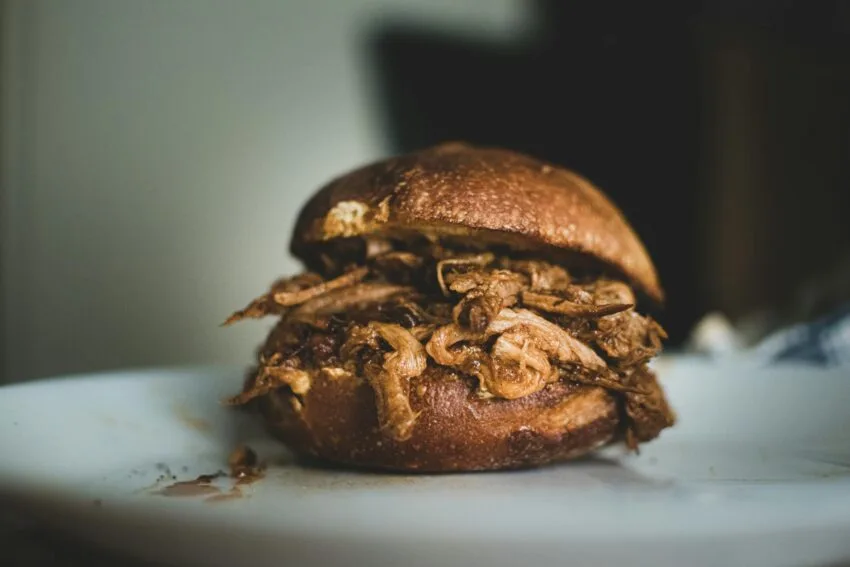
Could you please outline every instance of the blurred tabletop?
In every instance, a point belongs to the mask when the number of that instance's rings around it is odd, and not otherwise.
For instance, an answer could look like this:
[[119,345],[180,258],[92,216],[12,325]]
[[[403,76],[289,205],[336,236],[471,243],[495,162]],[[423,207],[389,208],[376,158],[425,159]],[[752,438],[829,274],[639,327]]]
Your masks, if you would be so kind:
[[50,531],[36,523],[13,517],[10,513],[0,509],[0,565],[18,567],[159,567],[155,564],[136,561],[101,550],[89,545]]

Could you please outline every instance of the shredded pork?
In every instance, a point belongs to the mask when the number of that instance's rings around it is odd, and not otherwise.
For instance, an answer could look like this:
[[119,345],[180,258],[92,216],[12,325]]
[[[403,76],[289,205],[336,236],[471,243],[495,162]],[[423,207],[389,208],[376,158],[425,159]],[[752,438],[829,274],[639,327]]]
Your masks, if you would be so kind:
[[258,369],[253,381],[251,388],[246,390],[239,394],[230,398],[227,403],[233,405],[242,405],[259,396],[264,395],[275,389],[288,386],[294,395],[305,395],[311,386],[310,375],[306,371],[276,366],[269,366],[261,365]]
[[331,291],[349,287],[358,282],[362,281],[368,274],[368,269],[364,266],[346,273],[334,279],[323,282],[313,286],[295,291],[276,291],[272,296],[275,303],[280,306],[285,307],[301,304],[313,298],[318,297]]
[[260,363],[255,377],[232,403],[243,403],[282,386],[301,396],[309,386],[309,370],[345,366],[367,379],[375,394],[379,425],[385,434],[397,440],[408,439],[417,419],[409,398],[412,383],[432,364],[449,368],[458,375],[476,378],[480,396],[508,399],[527,397],[559,379],[597,386],[621,395],[624,421],[628,424],[627,439],[631,445],[654,437],[674,419],[646,362],[659,353],[665,334],[658,322],[635,311],[636,299],[628,284],[604,277],[577,279],[561,266],[534,259],[520,259],[488,253],[455,252],[436,245],[423,249],[378,242],[367,245],[365,256],[344,271],[328,261],[329,277],[309,273],[276,282],[269,291],[227,319],[226,325],[245,318],[276,316],[281,318],[260,353]]
[[363,366],[367,378],[375,393],[379,424],[382,430],[395,440],[404,440],[410,437],[416,416],[411,408],[409,398],[409,380],[425,371],[427,364],[426,354],[422,344],[410,331],[397,324],[376,322],[372,321],[367,326],[353,328],[342,350],[351,356],[366,347],[373,352],[383,350],[380,345],[382,339],[388,346],[388,350],[381,356],[382,360],[379,364],[374,360],[367,360]]

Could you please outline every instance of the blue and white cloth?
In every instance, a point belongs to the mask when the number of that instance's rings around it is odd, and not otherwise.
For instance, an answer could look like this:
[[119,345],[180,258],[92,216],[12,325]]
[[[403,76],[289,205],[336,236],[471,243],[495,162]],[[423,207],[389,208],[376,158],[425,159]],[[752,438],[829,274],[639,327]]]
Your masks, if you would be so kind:
[[825,366],[850,366],[850,302],[828,315],[807,323],[796,324],[788,328],[773,332],[749,349],[751,354],[758,360],[768,363],[785,363],[790,362],[815,364]]
[[807,364],[822,366],[850,366],[850,301],[824,316],[804,322],[778,328],[765,334],[756,340],[746,338],[745,330],[736,328],[720,313],[710,313],[695,327],[687,351],[710,356],[717,359],[734,358],[740,362],[764,365],[788,363]]

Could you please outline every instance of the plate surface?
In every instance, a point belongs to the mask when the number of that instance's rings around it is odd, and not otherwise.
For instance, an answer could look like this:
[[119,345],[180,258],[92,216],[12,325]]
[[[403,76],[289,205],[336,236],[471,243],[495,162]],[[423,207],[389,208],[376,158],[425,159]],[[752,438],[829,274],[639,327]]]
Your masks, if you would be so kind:
[[[733,362],[711,364],[692,358],[666,357],[655,364],[681,422],[634,456],[612,449],[594,459],[533,471],[442,476],[409,476],[322,470],[297,464],[248,417],[218,403],[241,385],[241,369],[212,368],[135,371],[71,377],[0,388],[0,495],[26,513],[67,534],[135,558],[185,565],[406,565],[607,565],[745,565],[749,566],[834,565],[850,560],[850,375],[794,365],[764,369]],[[227,456],[238,443],[247,443],[270,465],[263,479],[233,490],[230,478],[217,479],[210,489],[177,491],[180,496],[166,496],[162,488],[227,468]]]

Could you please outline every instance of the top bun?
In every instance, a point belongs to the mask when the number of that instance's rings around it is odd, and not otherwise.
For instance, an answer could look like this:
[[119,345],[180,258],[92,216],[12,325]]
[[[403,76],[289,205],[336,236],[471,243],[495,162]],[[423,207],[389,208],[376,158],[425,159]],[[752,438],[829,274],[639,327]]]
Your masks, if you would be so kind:
[[369,236],[397,236],[414,233],[440,239],[463,239],[464,243],[482,246],[503,245],[516,250],[532,251],[562,263],[583,259],[623,276],[636,288],[658,304],[664,301],[664,294],[655,268],[643,244],[621,212],[600,189],[581,176],[564,168],[504,149],[475,147],[464,143],[448,143],[373,163],[350,172],[327,183],[309,200],[298,216],[290,251],[307,264],[314,264],[317,250],[332,250],[336,242]]

